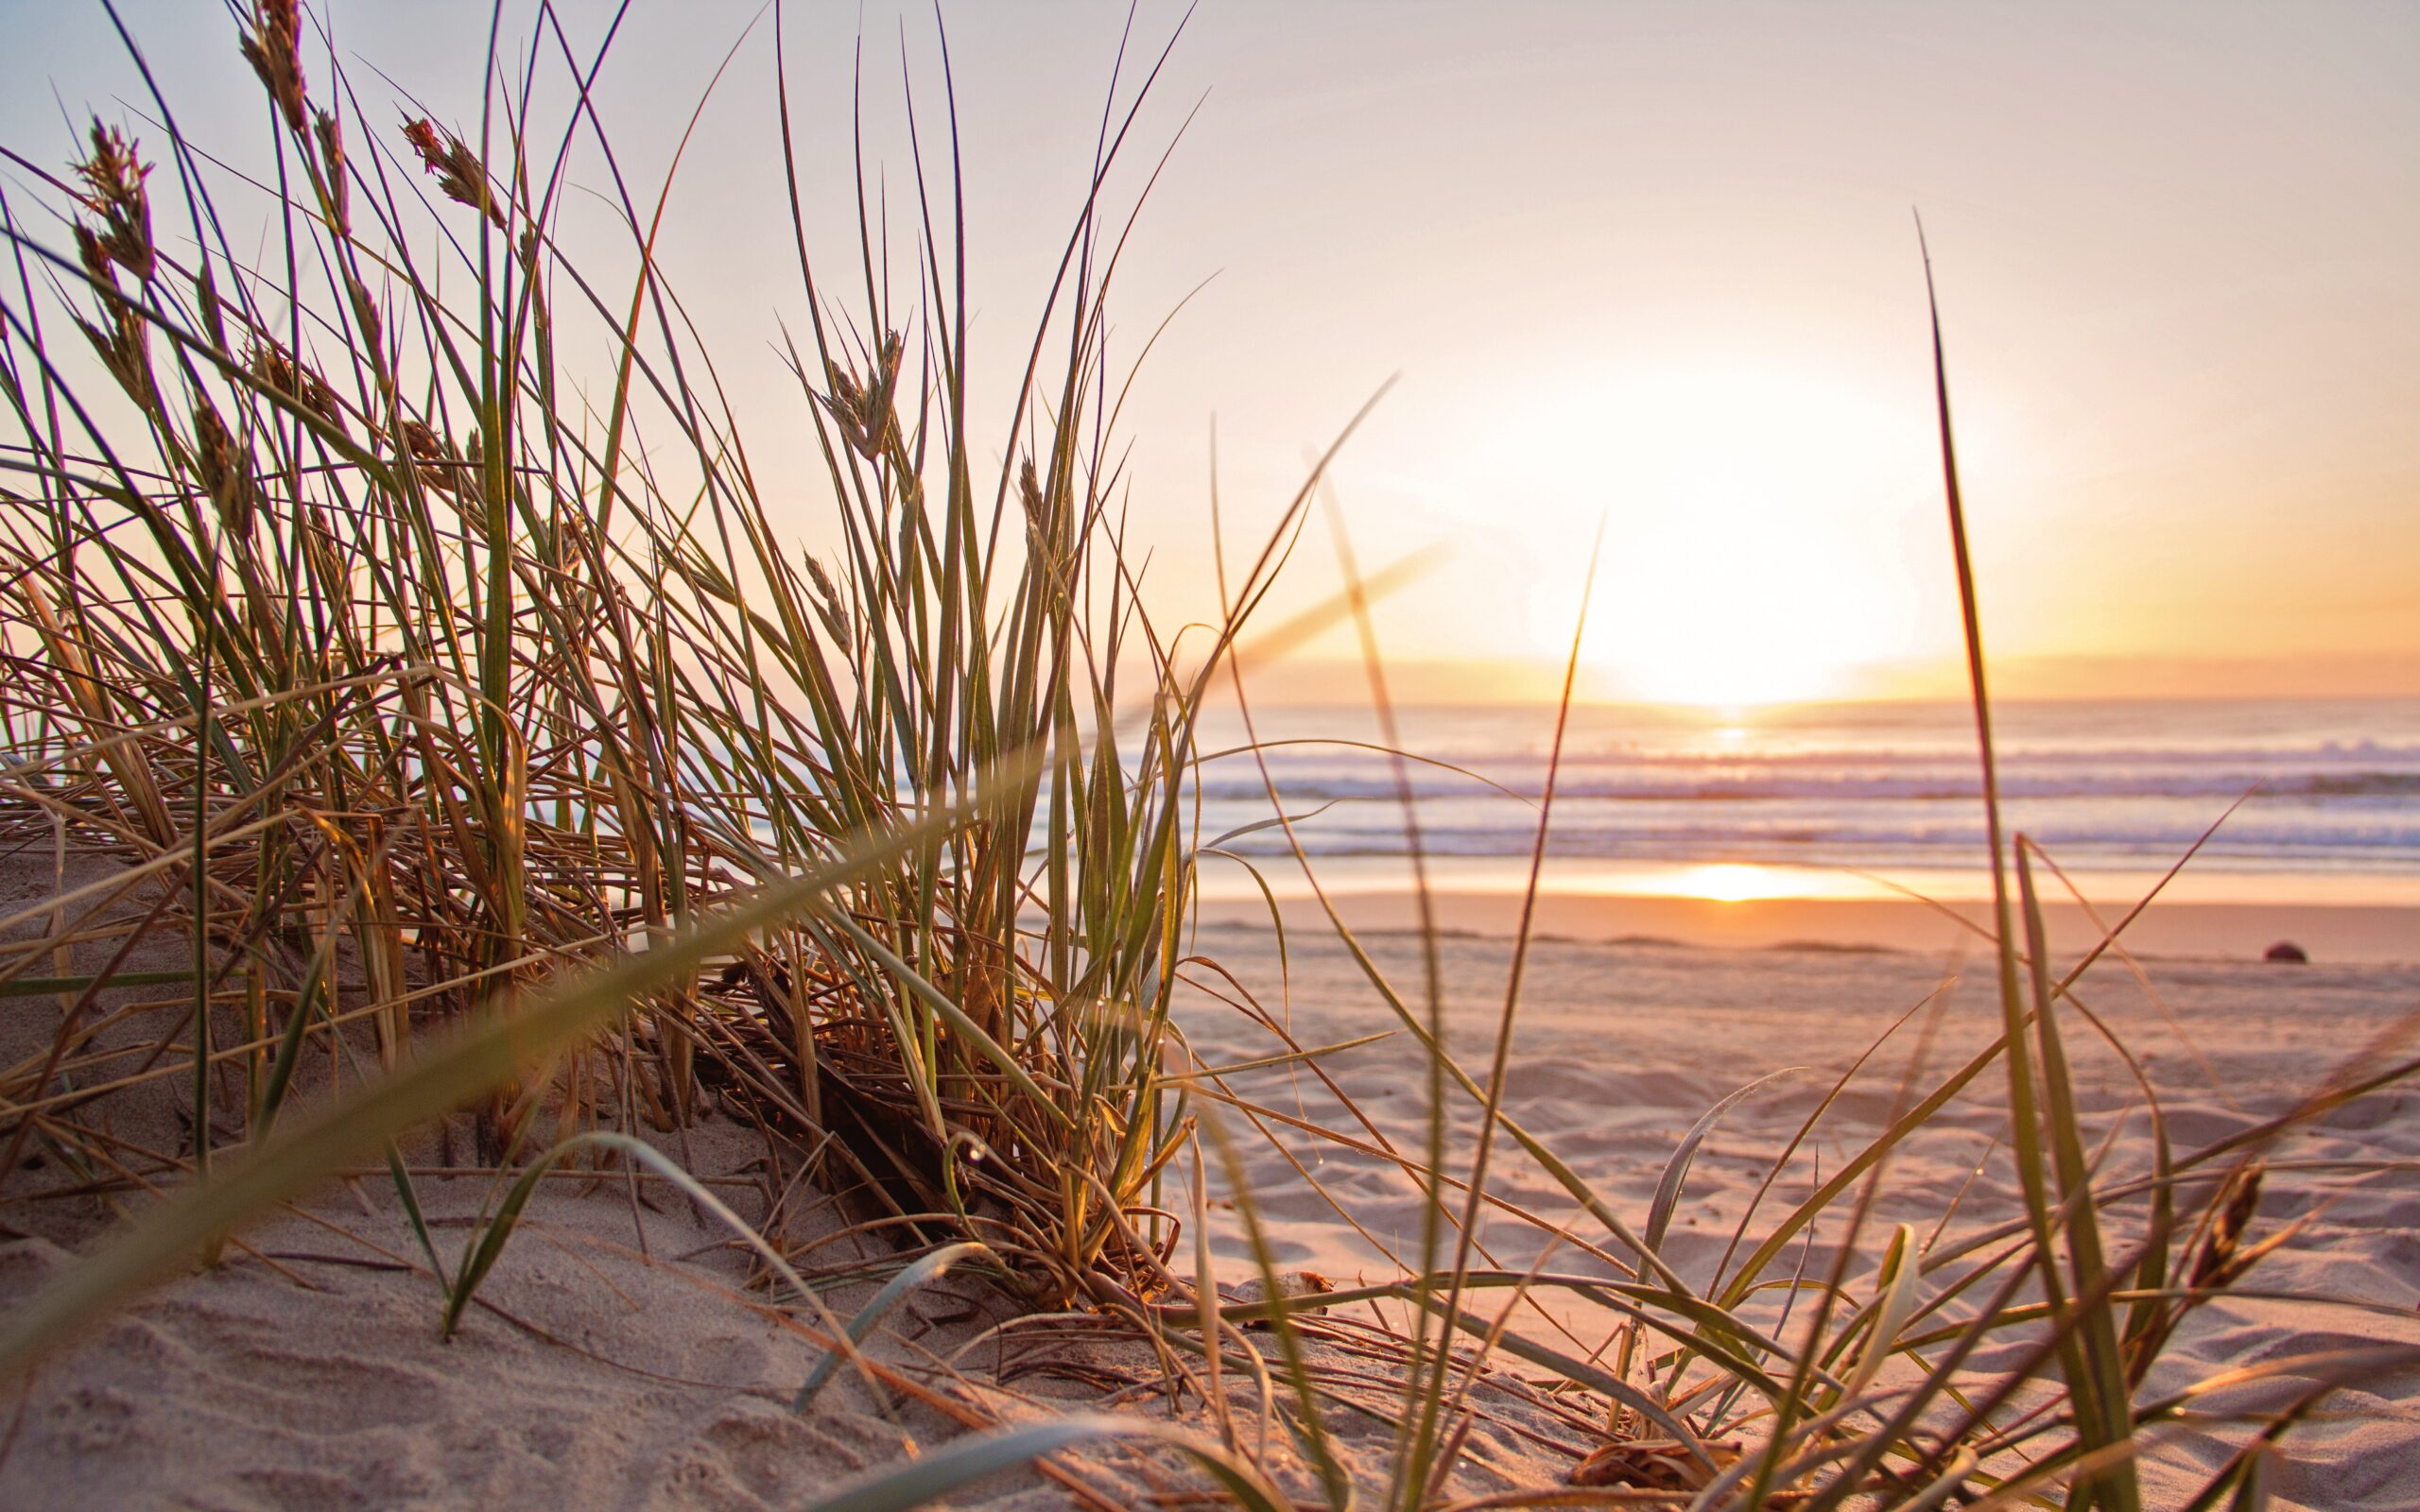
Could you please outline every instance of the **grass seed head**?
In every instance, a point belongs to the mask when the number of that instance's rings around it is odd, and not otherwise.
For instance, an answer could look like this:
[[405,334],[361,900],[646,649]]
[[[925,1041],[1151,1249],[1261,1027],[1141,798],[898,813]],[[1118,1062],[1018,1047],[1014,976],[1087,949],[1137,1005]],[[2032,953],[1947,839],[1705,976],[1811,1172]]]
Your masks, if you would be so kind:
[[155,266],[147,184],[150,166],[140,162],[135,142],[95,118],[90,127],[91,156],[73,164],[74,173],[86,186],[78,199],[99,221],[98,227],[77,226],[77,241],[88,274],[95,274],[95,283],[114,283],[95,273],[97,264],[115,264],[143,283],[151,279]]
[[823,401],[851,449],[868,459],[873,459],[878,453],[878,439],[866,421],[867,395],[851,373],[837,361],[826,361],[829,393]]
[[819,559],[810,553],[804,556],[805,568],[818,595],[817,610],[827,630],[836,641],[846,643],[849,639],[849,614],[842,598],[828,571]]
[[110,257],[99,237],[90,227],[78,222],[73,231],[80,263],[88,279],[95,288],[116,291],[116,275]]
[[489,177],[479,158],[458,136],[437,128],[429,119],[407,120],[402,130],[421,161],[425,171],[438,178],[443,196],[479,212],[499,228],[509,230],[507,219],[491,190]]
[[384,359],[383,328],[377,303],[369,290],[358,279],[348,272],[345,280],[347,296],[358,336],[376,374],[384,385],[389,376],[389,369]]
[[305,88],[299,59],[300,24],[299,0],[256,0],[252,25],[244,30],[240,49],[293,131],[300,135],[307,129]]
[[338,615],[349,616],[354,607],[351,577],[335,532],[325,512],[304,503],[299,511],[302,518],[301,540],[311,563],[317,586]]
[[1029,455],[1021,463],[1018,480],[1021,502],[1030,524],[1039,530],[1045,518],[1045,503],[1033,460]]
[[157,388],[152,379],[146,331],[141,317],[121,299],[101,326],[77,318],[77,323],[113,379],[146,414],[157,417]]
[[401,428],[403,440],[423,482],[431,489],[450,496],[455,494],[462,479],[459,459],[449,444],[426,424],[417,420],[406,420]]
[[2223,1204],[2191,1272],[2190,1285],[2194,1289],[2222,1289],[2238,1280],[2261,1251],[2246,1249],[2243,1241],[2260,1202],[2264,1165],[2256,1160],[2232,1176],[2220,1196]]
[[254,342],[247,355],[247,366],[255,379],[335,426],[338,431],[348,431],[344,407],[329,385],[317,371],[293,360],[284,350],[269,342]]
[[249,538],[254,512],[255,490],[249,461],[249,448],[239,443],[206,399],[197,399],[194,413],[198,470],[224,527],[238,539]]
[[891,410],[905,345],[899,332],[888,332],[880,349],[878,369],[862,386],[854,374],[838,361],[826,359],[826,371],[830,391],[823,401],[852,449],[868,460],[877,460],[898,429]]
[[333,112],[321,111],[314,116],[314,131],[320,153],[329,203],[327,208],[331,222],[340,235],[350,232],[349,204],[345,157],[339,121]]

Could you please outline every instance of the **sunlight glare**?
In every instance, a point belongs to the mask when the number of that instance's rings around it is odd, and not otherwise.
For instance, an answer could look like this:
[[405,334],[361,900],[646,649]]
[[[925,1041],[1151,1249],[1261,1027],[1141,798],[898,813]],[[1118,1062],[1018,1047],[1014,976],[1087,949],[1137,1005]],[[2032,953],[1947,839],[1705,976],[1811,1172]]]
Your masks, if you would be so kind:
[[[1906,556],[1912,514],[1930,506],[1909,486],[1923,437],[1845,380],[1745,364],[1651,369],[1585,387],[1505,431],[1501,452],[1528,470],[1533,558],[1544,579],[1565,574],[1570,534],[1605,509],[1609,526],[1582,654],[1605,696],[1727,710],[1856,694],[1859,670],[1904,654],[1927,609]],[[1568,644],[1568,601],[1538,594],[1531,632],[1541,649]]]
[[1770,868],[1741,863],[1709,863],[1684,868],[1674,879],[1678,895],[1729,903],[1794,896],[1795,890],[1788,879],[1773,874]]

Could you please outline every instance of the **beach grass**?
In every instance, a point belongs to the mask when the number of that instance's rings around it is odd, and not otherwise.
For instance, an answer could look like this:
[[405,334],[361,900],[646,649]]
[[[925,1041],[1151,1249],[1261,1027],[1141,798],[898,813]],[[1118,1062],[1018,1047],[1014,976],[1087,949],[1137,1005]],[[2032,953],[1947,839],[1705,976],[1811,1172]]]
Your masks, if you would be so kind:
[[[548,145],[504,91],[471,140],[424,118],[383,131],[359,116],[341,71],[312,91],[297,10],[263,7],[242,43],[274,110],[276,278],[231,257],[219,200],[217,163],[172,134],[164,175],[96,120],[88,156],[59,175],[19,159],[59,199],[9,210],[18,279],[6,349],[15,425],[9,608],[30,651],[11,719],[22,816],[188,888],[198,1005],[239,989],[245,1022],[227,1043],[216,1011],[190,1015],[182,1058],[194,1069],[193,1168],[274,1129],[303,1046],[328,1028],[366,1028],[381,1065],[404,1064],[433,1025],[525,1014],[524,999],[572,969],[666,942],[702,911],[834,862],[853,836],[908,834],[876,868],[722,946],[710,972],[659,980],[605,1048],[540,1045],[478,1104],[479,1156],[502,1160],[533,1133],[691,1121],[703,1079],[814,1148],[814,1177],[864,1190],[904,1239],[981,1231],[1022,1290],[1060,1303],[1104,1277],[1153,1293],[1163,1234],[1145,1199],[1184,1136],[1155,1084],[1191,863],[1179,820],[1201,691],[1134,596],[1133,565],[1115,555],[1117,468],[1095,408],[1116,400],[1101,307],[1125,229],[1102,201],[1150,79],[1103,124],[1101,147],[1013,399],[1014,456],[982,472],[966,387],[969,316],[947,230],[919,222],[926,286],[893,309],[875,227],[860,246],[865,307],[841,312],[800,243],[805,334],[786,349],[826,469],[841,548],[830,563],[801,553],[771,520],[707,354],[691,347],[651,254],[662,209],[623,201],[638,274],[622,292],[589,283],[550,239],[579,114]],[[1195,663],[1216,662],[1265,593],[1274,553],[1254,566]],[[560,370],[558,350],[603,330],[614,369],[602,394]],[[72,1015],[58,1055],[20,1101],[83,1068]],[[16,1132],[76,1143],[65,1108]],[[73,253],[21,225],[39,213],[68,232]],[[543,16],[528,50],[569,47]],[[80,330],[94,352],[59,352],[56,332]]]
[[[2263,1162],[2286,1131],[2420,1070],[2386,1044],[2282,1116],[2198,1149],[2174,1146],[2149,1080],[2125,1161],[2078,1106],[2069,1038],[2118,1042],[2076,990],[2134,916],[2062,971],[2041,928],[2045,856],[2000,825],[1980,611],[1966,541],[1939,316],[1932,354],[1943,472],[1990,829],[1998,1039],[1944,1077],[1910,1078],[1882,1130],[1771,1216],[1753,1207],[1715,1275],[1690,1277],[1663,1251],[1717,1105],[1681,1141],[1646,1211],[1626,1213],[1514,1116],[1504,1095],[1531,930],[1525,911],[1484,1064],[1448,1045],[1436,919],[1425,919],[1417,980],[1399,980],[1329,906],[1331,932],[1421,1057],[1424,1141],[1400,1148],[1347,1101],[1349,1126],[1303,1126],[1194,1055],[1175,1010],[1184,990],[1221,979],[1190,940],[1200,719],[1210,701],[1326,619],[1357,625],[1382,724],[1391,718],[1370,598],[1401,574],[1361,574],[1337,516],[1343,590],[1308,618],[1250,631],[1315,510],[1323,462],[1231,581],[1216,625],[1164,627],[1127,553],[1106,300],[1155,170],[1132,137],[1171,41],[1113,79],[1088,179],[1009,395],[977,395],[953,96],[911,105],[912,292],[893,294],[888,203],[858,174],[856,259],[836,278],[797,231],[801,321],[779,337],[823,468],[833,555],[804,556],[757,478],[723,386],[655,259],[666,212],[616,186],[626,283],[594,282],[556,235],[574,161],[614,162],[584,94],[612,42],[583,54],[543,9],[523,52],[558,64],[580,105],[543,123],[491,37],[483,120],[385,125],[289,0],[259,0],[239,36],[270,123],[251,174],[188,138],[133,37],[157,126],[138,134],[96,119],[63,169],[9,151],[31,195],[0,191],[13,284],[0,298],[8,844],[112,865],[1,921],[0,988],[58,1017],[45,1052],[7,1073],[4,1183],[37,1151],[53,1177],[6,1199],[159,1194],[63,1281],[0,1321],[0,1367],[20,1372],[161,1275],[241,1242],[243,1221],[358,1160],[383,1160],[433,1277],[432,1326],[459,1318],[546,1170],[661,1171],[711,1099],[888,1246],[892,1287],[844,1321],[766,1233],[748,1232],[774,1297],[847,1361],[900,1296],[956,1264],[1035,1314],[1111,1319],[1152,1348],[1166,1399],[1202,1404],[1189,1427],[1131,1413],[1011,1423],[870,1477],[825,1505],[907,1508],[1003,1468],[1103,1436],[1170,1440],[1241,1505],[2140,1508],[2136,1463],[2175,1424],[2233,1425],[2242,1446],[2189,1504],[2259,1506],[2289,1433],[2337,1385],[2420,1366],[2412,1349],[2341,1349],[2147,1387],[2176,1332],[2284,1237],[2260,1228]],[[1384,1159],[1420,1185],[1422,1223],[1395,1280],[1338,1290],[1288,1273],[1263,1233],[1239,1148],[1283,1132]],[[1954,1240],[1875,1216],[1895,1153],[1955,1099],[2002,1099],[2022,1215]],[[1517,1374],[1576,1423],[1569,1485],[1479,1498],[1457,1485],[1463,1448]],[[1352,1335],[1393,1383],[1392,1446],[1374,1478],[1336,1449],[1338,1310],[1363,1303],[1388,1323]],[[441,1254],[415,1190],[459,1133],[495,1194],[458,1256]],[[1214,1165],[1256,1257],[1257,1295],[1221,1295],[1205,1244]],[[119,1099],[165,1086],[183,1116],[182,1148],[131,1148],[105,1116]],[[141,985],[177,1006],[149,1043],[103,1042],[104,992]],[[1513,1209],[1491,1191],[1493,1163],[1517,1151],[1569,1199],[1559,1216]],[[163,931],[187,943],[182,972],[126,970],[134,944]],[[777,125],[796,229],[804,143],[785,87]],[[1320,1057],[1269,1019],[1271,1063],[1321,1075]],[[2293,1400],[2238,1408],[2227,1391],[2290,1376]],[[1540,887],[1556,779],[1550,763],[1529,884]],[[1507,1222],[1535,1263],[1498,1263]],[[982,406],[1010,416],[995,463]],[[1423,853],[1407,781],[1406,848]]]

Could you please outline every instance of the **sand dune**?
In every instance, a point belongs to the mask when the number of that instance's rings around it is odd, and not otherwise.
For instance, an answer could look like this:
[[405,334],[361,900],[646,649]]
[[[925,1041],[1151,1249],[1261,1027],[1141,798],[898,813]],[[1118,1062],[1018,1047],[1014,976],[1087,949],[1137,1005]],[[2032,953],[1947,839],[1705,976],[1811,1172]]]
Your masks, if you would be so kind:
[[[550,1183],[453,1342],[436,1337],[441,1297],[383,1180],[372,1177],[255,1228],[220,1266],[176,1280],[41,1372],[12,1404],[0,1503],[117,1507],[799,1506],[856,1470],[960,1432],[968,1418],[843,1382],[802,1419],[784,1405],[820,1351],[764,1305],[729,1237],[660,1187],[636,1208],[621,1184]],[[1713,1275],[1781,1147],[1895,1016],[1908,1022],[1848,1082],[1805,1150],[1774,1177],[1751,1238],[1904,1104],[1908,1085],[1944,1074],[1997,1032],[1989,978],[1927,955],[1559,943],[1536,949],[1507,1073],[1507,1108],[1638,1224],[1678,1141],[1707,1107],[1761,1074],[1799,1065],[1735,1107],[1701,1148],[1666,1253],[1692,1280]],[[2157,1391],[2216,1369],[2368,1341],[2420,1341],[2420,1093],[2391,1093],[2339,1110],[2279,1144],[2261,1222],[2306,1225],[2256,1275],[2256,1285],[2345,1301],[2229,1299],[2200,1314],[2146,1388]],[[2080,993],[2140,1055],[2180,1147],[2249,1128],[2387,1036],[2420,1004],[2420,970],[2168,961],[2157,971],[2158,1005],[2116,963],[2094,970]],[[969,1407],[1007,1419],[1103,1399],[1156,1413],[1149,1353],[1077,1330],[1055,1345],[978,1345],[949,1374],[938,1363],[1005,1313],[999,1299],[953,1280],[923,1298],[874,1344],[875,1357]],[[1280,1263],[1344,1281],[1389,1280],[1416,1254],[1417,1187],[1390,1164],[1290,1131],[1282,1143],[1316,1177],[1306,1182],[1271,1144],[1241,1144]],[[2420,1504],[2420,1403],[2399,1380],[2339,1393],[2330,1418],[2296,1435],[2283,1505],[2379,1512]],[[1992,1156],[2002,1120],[1999,1082],[1987,1075],[1887,1167],[1875,1221],[1910,1220],[1949,1246],[2013,1215],[2018,1194]],[[1201,938],[1310,1045],[1382,1031],[1392,1021],[1340,951],[1295,936],[1285,978],[1269,934],[1213,926]],[[1506,1372],[1470,1445],[1460,1488],[1472,1493],[1560,1484],[1588,1444],[1587,1427]],[[1332,1073],[1376,1136],[1415,1148],[1424,1124],[1420,1062],[1402,1034],[1332,1057]],[[1359,1313],[1328,1320],[1317,1359],[1362,1372],[1336,1423],[1346,1462],[1374,1481],[1384,1473],[1392,1386],[1354,1348]],[[1444,941],[1450,1045],[1483,1069],[1502,997],[1503,940]],[[767,1212],[758,1144],[718,1121],[690,1135],[685,1157],[753,1222]],[[2139,1093],[2115,1057],[2078,1046],[2078,1086],[2094,1118],[2124,1122],[2111,1172],[2139,1162]],[[23,1224],[0,1252],[0,1296],[20,1298],[95,1236]],[[1244,1073],[1236,1084],[1270,1108],[1374,1138],[1305,1071]],[[1114,1503],[1188,1478],[1166,1458],[1112,1451],[1063,1462]],[[2227,1452],[2228,1434],[2194,1432],[2154,1448],[2151,1504],[2171,1506]],[[1186,1007],[1187,1031],[1211,1062],[1268,1053],[1266,1035],[1204,997]],[[1569,1217],[1573,1204],[1532,1164],[1499,1146],[1495,1193],[1541,1215]],[[458,1247],[489,1186],[460,1178],[424,1184],[441,1245]],[[1017,1508],[1071,1504],[1064,1485],[1021,1473],[980,1486],[953,1504]],[[1495,1263],[1526,1267],[1542,1250],[1538,1232],[1497,1213],[1484,1232]],[[1234,1214],[1223,1210],[1213,1240],[1227,1282],[1250,1270]],[[1531,1327],[1595,1343],[1604,1320],[1568,1307]],[[1417,943],[1395,936],[1377,948],[1397,981],[1417,983]],[[796,1245],[834,1220],[795,1202],[784,1228]],[[1804,1259],[1820,1269],[1842,1236],[1827,1220]],[[1455,1122],[1459,1164],[1475,1131],[1466,1114]],[[1566,1249],[1553,1268],[1587,1272],[1589,1257]],[[1362,1239],[1328,1205],[1332,1195],[1370,1231]],[[1304,1476],[1280,1444],[1280,1472]]]

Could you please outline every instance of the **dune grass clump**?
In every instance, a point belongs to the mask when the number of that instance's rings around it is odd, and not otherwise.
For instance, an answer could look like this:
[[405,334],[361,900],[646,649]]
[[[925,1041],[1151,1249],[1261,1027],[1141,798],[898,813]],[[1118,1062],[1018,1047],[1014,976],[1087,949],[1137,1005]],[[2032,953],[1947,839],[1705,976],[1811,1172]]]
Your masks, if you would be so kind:
[[[364,100],[295,4],[262,0],[233,41],[265,93],[270,138],[243,170],[189,139],[132,38],[156,126],[93,125],[63,169],[11,150],[23,191],[2,200],[14,284],[0,300],[9,845],[115,864],[104,880],[14,918],[0,982],[62,1005],[48,1051],[4,1073],[11,1156],[35,1148],[82,1194],[159,1187],[273,1136],[302,1070],[349,1084],[412,1060],[432,1032],[520,1020],[549,985],[666,944],[718,906],[846,863],[847,871],[570,1040],[532,1040],[476,1103],[462,1159],[506,1163],[584,1130],[679,1130],[711,1101],[788,1143],[824,1189],[855,1194],[866,1232],[902,1246],[980,1239],[1008,1285],[1037,1302],[1157,1295],[1171,1228],[1150,1195],[1186,1132],[1158,1076],[1193,861],[1182,818],[1202,680],[1268,589],[1270,553],[1186,659],[1156,631],[1117,542],[1122,506],[1104,303],[1137,202],[1110,208],[1149,77],[1106,113],[1090,183],[993,434],[977,419],[953,121],[942,114],[943,169],[916,150],[914,246],[894,268],[884,210],[858,172],[859,266],[829,284],[800,230],[797,317],[781,335],[801,422],[821,456],[836,551],[820,560],[765,499],[718,378],[654,258],[665,209],[631,198],[585,97],[612,40],[584,54],[542,8],[515,78],[491,54],[486,115],[460,128]],[[95,1001],[125,972],[53,971],[76,946],[125,936],[126,908],[191,948],[182,1012],[147,1043],[103,1042]],[[115,1092],[169,1079],[182,1087],[183,1147],[124,1148],[93,1117]],[[603,174],[627,237],[579,261],[556,238],[576,167]],[[824,191],[809,182],[785,89],[780,127],[791,204]],[[575,103],[551,126],[532,112],[546,60]]]
[[[953,121],[911,153],[915,234],[894,270],[886,211],[857,181],[858,255],[840,297],[800,233],[798,317],[781,339],[833,513],[829,559],[804,555],[755,472],[716,370],[655,260],[666,211],[631,197],[585,95],[612,43],[581,51],[544,9],[527,43],[577,102],[549,127],[492,45],[483,119],[455,125],[365,105],[292,0],[258,0],[232,45],[261,83],[270,134],[247,173],[185,137],[164,90],[141,128],[95,121],[66,164],[9,150],[26,190],[0,191],[12,278],[0,301],[0,633],[6,633],[4,839],[78,881],[0,921],[0,993],[49,1025],[37,1054],[0,1070],[0,1204],[184,1188],[9,1318],[0,1358],[11,1368],[330,1169],[383,1155],[408,1213],[431,1121],[468,1106],[468,1160],[501,1173],[493,1218],[450,1266],[421,1233],[449,1327],[499,1253],[539,1174],[557,1164],[672,1166],[660,1145],[715,1107],[751,1121],[824,1188],[856,1195],[858,1230],[927,1254],[846,1326],[763,1234],[748,1240],[842,1359],[907,1286],[973,1263],[1037,1312],[1090,1310],[1150,1343],[1162,1390],[1204,1408],[1222,1443],[1134,1413],[1050,1419],[957,1443],[835,1496],[828,1507],[909,1507],[977,1476],[1101,1435],[1174,1441],[1242,1505],[1839,1507],[2142,1506],[2135,1462],[2170,1424],[2235,1422],[2242,1446],[2190,1505],[2258,1506],[2284,1437],[2337,1384],[2420,1363],[2400,1347],[2272,1362],[2151,1394],[2151,1371],[2191,1311],[2238,1286],[2279,1235],[2258,1228],[2264,1154],[2284,1130],[2410,1074],[2410,1060],[2360,1067],[2285,1115],[2204,1149],[2174,1148],[2145,1079],[2147,1176],[2116,1178],[2077,1104],[2068,1038],[2100,1029],[2074,988],[2125,925],[2065,971],[2048,954],[2030,843],[2000,839],[1981,645],[1943,375],[1940,434],[1993,834],[1999,1038],[1943,1080],[1910,1088],[1884,1129],[1695,1280],[1662,1252],[1717,1106],[1684,1138],[1647,1211],[1624,1213],[1505,1108],[1526,925],[1486,1068],[1449,1054],[1434,960],[1406,988],[1337,919],[1337,935],[1424,1058],[1427,1141],[1409,1152],[1360,1126],[1307,1127],[1192,1060],[1170,1013],[1188,971],[1197,719],[1302,521],[1304,498],[1191,645],[1161,632],[1126,553],[1104,308],[1131,223],[1110,208],[1149,78],[1104,119],[1090,181],[994,436],[977,421]],[[1279,1273],[1248,1182],[1232,1194],[1262,1274],[1258,1297],[1220,1297],[1201,1241],[1204,1168],[1262,1130],[1332,1141],[1417,1179],[1425,1222],[1398,1280],[1323,1292]],[[2023,1213],[1949,1246],[1874,1217],[1889,1159],[1956,1098],[2004,1096]],[[1570,1485],[1474,1497],[1456,1481],[1473,1427],[1517,1397],[1569,1429]],[[575,163],[602,173],[627,240],[576,256],[557,240]],[[1328,1422],[1367,1403],[1371,1363],[1385,1366],[1391,1452],[1374,1478],[1344,1463]],[[121,1099],[165,1091],[183,1122],[174,1148],[130,1143],[107,1116]],[[1489,1186],[1493,1160],[1543,1169],[1570,1199],[1567,1215],[1517,1211]],[[792,224],[815,189],[785,92],[780,130]],[[2275,1376],[2302,1388],[2285,1408],[2225,1408],[2227,1388]],[[180,943],[175,970],[124,965],[146,936]],[[1564,1302],[1608,1320],[1599,1341],[1572,1333]],[[1834,1236],[1827,1269],[1802,1263],[1819,1224]],[[1499,1264],[1510,1224],[1537,1263]]]

